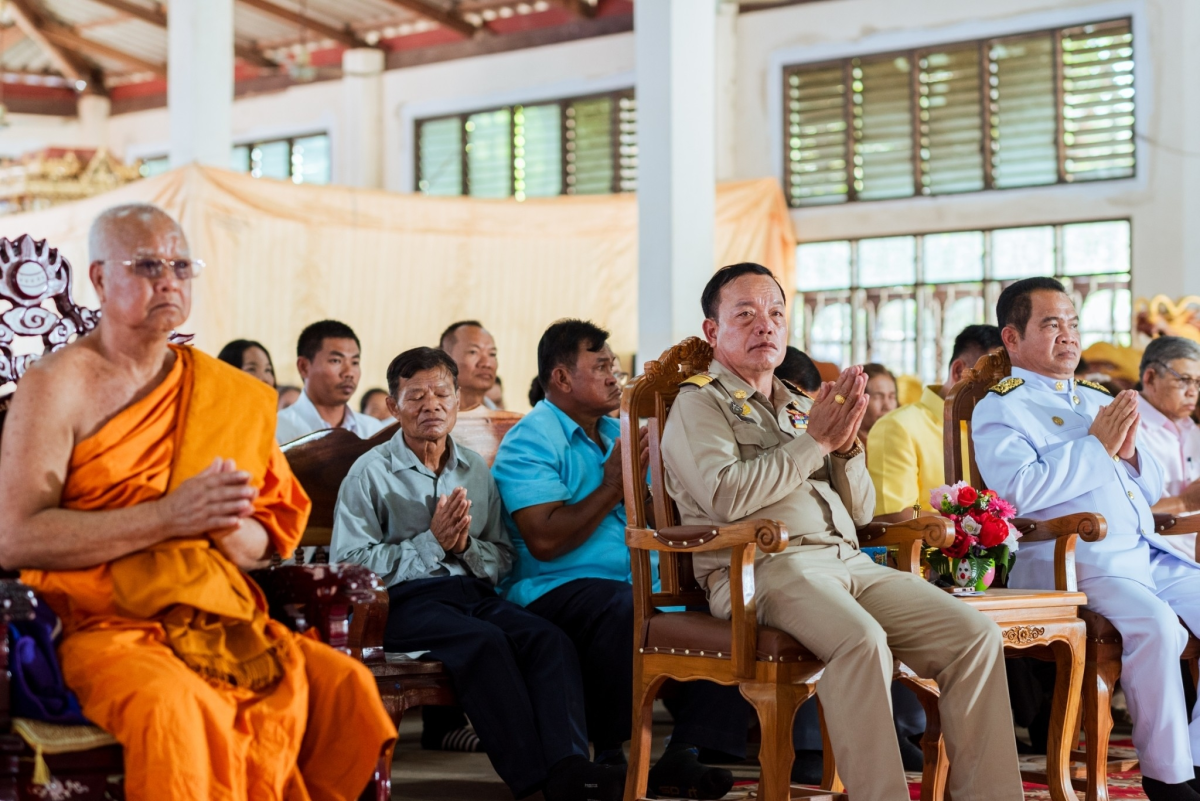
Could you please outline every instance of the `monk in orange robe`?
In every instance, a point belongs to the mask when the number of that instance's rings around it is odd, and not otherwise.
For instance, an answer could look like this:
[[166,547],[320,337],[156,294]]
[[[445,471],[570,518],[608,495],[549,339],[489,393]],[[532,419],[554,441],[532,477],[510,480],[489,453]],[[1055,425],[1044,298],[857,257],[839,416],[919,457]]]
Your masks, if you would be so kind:
[[94,331],[30,366],[13,400],[0,450],[0,565],[17,568],[64,622],[60,655],[65,682],[78,694],[85,715],[120,741],[125,753],[125,792],[129,799],[218,801],[252,799],[357,799],[397,736],[368,669],[354,660],[269,618],[263,592],[244,572],[267,564],[274,552],[288,557],[301,537],[311,505],[274,441],[276,399],[268,386],[196,350],[168,344],[168,337],[190,311],[192,279],[202,266],[190,259],[184,233],[170,217],[153,206],[131,205],[105,211],[92,228],[90,276],[100,297],[102,318]]

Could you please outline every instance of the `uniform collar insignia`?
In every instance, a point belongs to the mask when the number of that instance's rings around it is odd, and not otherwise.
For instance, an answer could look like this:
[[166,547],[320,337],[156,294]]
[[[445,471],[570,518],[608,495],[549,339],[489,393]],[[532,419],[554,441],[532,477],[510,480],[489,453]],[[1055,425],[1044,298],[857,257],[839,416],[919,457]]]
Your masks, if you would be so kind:
[[989,392],[995,393],[1002,396],[1007,394],[1021,386],[1026,382],[1022,378],[1008,377],[989,388]]

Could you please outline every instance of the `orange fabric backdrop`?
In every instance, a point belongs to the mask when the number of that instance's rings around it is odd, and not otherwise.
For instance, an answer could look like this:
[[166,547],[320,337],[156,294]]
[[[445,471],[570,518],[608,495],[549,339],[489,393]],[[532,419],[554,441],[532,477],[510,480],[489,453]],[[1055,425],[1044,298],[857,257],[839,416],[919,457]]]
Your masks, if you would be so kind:
[[[297,186],[211,168],[188,167],[123,187],[105,195],[43,211],[0,218],[0,235],[11,238],[27,232],[61,249],[75,268],[75,299],[89,306],[97,303],[86,276],[88,227],[99,211],[119,203],[139,201],[157,204],[182,221],[196,256],[208,262],[208,270],[196,282],[192,315],[184,329],[197,335],[195,345],[213,354],[228,340],[243,337],[262,341],[272,353],[280,383],[296,383],[294,341],[305,324],[330,316],[352,325],[363,342],[363,389],[384,385],[386,367],[391,358],[408,347],[436,344],[436,337],[452,320],[480,318],[496,337],[509,409],[526,409],[525,393],[536,370],[536,342],[547,325],[560,317],[587,317],[610,330],[617,353],[634,353],[637,339],[637,211],[635,195],[579,196],[524,201],[441,198],[339,187]],[[720,185],[716,197],[715,265],[754,260],[772,268],[785,288],[794,286],[795,238],[783,194],[774,178]]]

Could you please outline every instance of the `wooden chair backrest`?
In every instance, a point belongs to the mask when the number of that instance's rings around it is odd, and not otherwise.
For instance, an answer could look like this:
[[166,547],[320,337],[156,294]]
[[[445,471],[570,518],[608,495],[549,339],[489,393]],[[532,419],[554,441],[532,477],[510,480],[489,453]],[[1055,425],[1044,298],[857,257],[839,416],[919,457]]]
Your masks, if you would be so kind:
[[1011,374],[1011,365],[1006,349],[1000,348],[979,359],[974,367],[964,373],[963,377],[951,390],[945,401],[944,412],[944,452],[945,480],[949,485],[964,480],[977,490],[984,490],[986,486],[979,472],[971,430],[971,422],[974,408],[987,394],[990,388]]
[[[294,474],[311,499],[313,506],[302,542],[304,546],[329,546],[331,538],[335,507],[340,485],[357,459],[371,449],[391,439],[399,431],[400,423],[393,423],[372,437],[364,440],[346,429],[327,429],[310,434],[286,444],[282,449]],[[459,417],[452,432],[455,442],[479,453],[490,467],[495,458],[497,449],[507,431],[523,416],[518,413],[498,411],[487,415]]]
[[[667,418],[683,380],[707,370],[713,356],[711,347],[702,339],[693,336],[664,352],[657,361],[646,362],[644,373],[629,384],[623,392],[621,411],[621,430],[627,522],[631,527],[650,528],[644,485],[647,465],[641,463],[642,440],[640,428],[645,419],[649,444],[650,500],[656,529],[678,525],[678,511],[666,491],[660,443]],[[648,551],[635,551],[631,554],[635,591],[651,598],[652,606],[679,606],[705,604],[706,597],[694,578],[691,553],[659,552],[659,573],[662,591],[651,596],[650,560]]]

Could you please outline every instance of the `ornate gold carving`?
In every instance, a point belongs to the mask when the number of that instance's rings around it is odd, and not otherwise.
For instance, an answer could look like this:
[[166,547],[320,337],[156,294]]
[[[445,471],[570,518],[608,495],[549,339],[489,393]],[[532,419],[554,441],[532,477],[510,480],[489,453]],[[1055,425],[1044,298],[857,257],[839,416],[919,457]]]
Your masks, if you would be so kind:
[[0,214],[37,210],[103,193],[141,179],[139,164],[126,165],[114,159],[107,150],[48,148],[23,157],[20,161],[0,165]]
[[677,384],[694,375],[705,372],[711,362],[713,354],[711,347],[704,340],[697,337],[689,337],[666,351],[656,360],[647,362],[644,371],[648,380],[655,381],[667,378]]
[[1003,638],[1006,643],[1017,645],[1026,645],[1034,643],[1045,634],[1045,627],[1019,625],[1003,630]]

